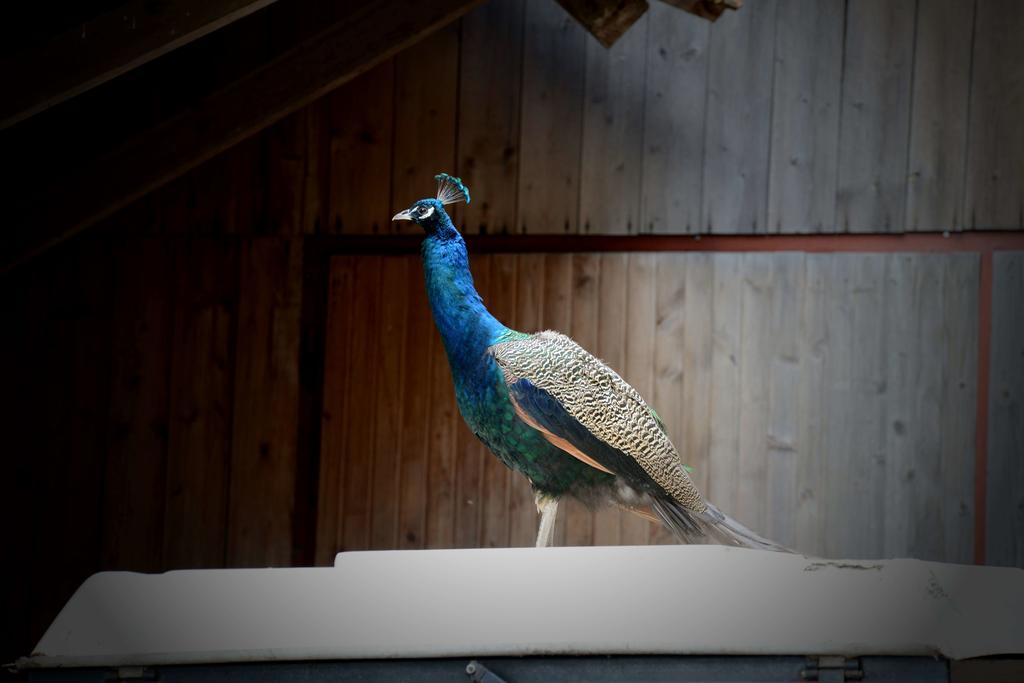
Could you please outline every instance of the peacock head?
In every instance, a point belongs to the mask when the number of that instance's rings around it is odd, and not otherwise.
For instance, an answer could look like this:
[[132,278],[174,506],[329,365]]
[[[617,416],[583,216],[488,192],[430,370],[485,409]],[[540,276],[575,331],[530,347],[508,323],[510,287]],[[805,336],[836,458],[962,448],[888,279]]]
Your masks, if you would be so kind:
[[468,189],[459,178],[443,173],[434,177],[439,184],[437,197],[418,200],[407,209],[396,214],[392,219],[393,221],[406,220],[412,221],[421,226],[429,237],[448,231],[455,232],[454,227],[443,206],[460,201],[470,202],[470,195]]

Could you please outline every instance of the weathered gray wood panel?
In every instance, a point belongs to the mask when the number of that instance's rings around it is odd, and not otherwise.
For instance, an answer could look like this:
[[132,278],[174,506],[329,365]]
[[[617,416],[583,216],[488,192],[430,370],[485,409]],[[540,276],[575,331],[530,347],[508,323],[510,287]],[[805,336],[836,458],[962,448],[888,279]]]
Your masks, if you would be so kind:
[[840,129],[837,210],[837,229],[844,232],[885,232],[901,230],[905,203],[915,4],[882,0],[862,0],[847,5],[847,15]]
[[776,5],[775,0],[763,0],[745,5],[741,12],[731,13],[716,23],[711,29],[703,168],[702,231],[720,233],[765,232],[771,117],[772,85]]
[[593,39],[586,39],[586,64],[582,148],[580,166],[580,231],[586,233],[635,233],[639,230],[642,171],[642,146],[644,119],[644,73],[647,54],[647,38],[648,18],[645,14],[609,50]]
[[959,230],[964,226],[963,195],[960,189],[966,162],[966,142],[974,5],[960,0],[935,0],[919,4],[918,8],[909,157],[905,230]]
[[641,232],[664,233],[696,233],[700,227],[708,43],[711,24],[659,2],[651,3],[647,45],[646,87],[644,111]]
[[518,231],[533,233],[574,233],[578,231],[580,148],[582,141],[582,113],[585,65],[585,30],[559,6],[549,0],[527,0],[522,80],[522,103],[517,211]]
[[970,123],[965,204],[968,224],[974,228],[1024,228],[1024,125],[1024,53],[1024,4],[1013,0],[980,0],[977,6],[970,104]]
[[770,232],[828,232],[834,228],[844,13],[845,4],[840,0],[809,3],[799,0],[780,0],[776,32],[767,228]]
[[1024,317],[1021,303],[1024,299],[1024,252],[996,253],[993,258],[993,292],[990,370],[986,529],[987,563],[1024,567]]
[[524,0],[496,0],[487,3],[464,17],[462,23],[459,92],[458,173],[480,200],[466,205],[457,205],[455,220],[468,233],[506,233],[514,231],[516,206],[520,140],[521,76],[525,10]]

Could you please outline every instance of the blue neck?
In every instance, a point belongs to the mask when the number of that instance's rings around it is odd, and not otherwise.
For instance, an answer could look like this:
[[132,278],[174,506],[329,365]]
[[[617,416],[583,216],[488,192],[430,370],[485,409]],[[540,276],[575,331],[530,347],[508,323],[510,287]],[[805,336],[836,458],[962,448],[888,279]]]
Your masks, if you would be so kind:
[[421,245],[426,281],[426,287],[435,323],[442,337],[453,373],[456,377],[479,366],[485,352],[507,328],[488,312],[474,286],[469,267],[466,245],[461,236],[453,228],[428,236]]

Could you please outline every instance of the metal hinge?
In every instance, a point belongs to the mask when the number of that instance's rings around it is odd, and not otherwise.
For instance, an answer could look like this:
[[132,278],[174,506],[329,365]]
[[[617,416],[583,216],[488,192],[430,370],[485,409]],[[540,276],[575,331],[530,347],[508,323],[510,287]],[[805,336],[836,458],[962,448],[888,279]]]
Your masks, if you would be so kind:
[[106,681],[154,681],[158,680],[157,670],[151,668],[139,666],[126,666],[124,667],[119,667],[115,670],[110,671],[105,678]]
[[858,681],[863,680],[864,676],[860,660],[856,658],[847,658],[843,656],[821,656],[808,658],[808,666],[799,672],[802,681],[818,681],[822,683],[840,683],[844,681]]
[[465,671],[467,675],[474,683],[505,683],[504,680],[492,672],[482,664],[476,660],[472,660],[467,665]]

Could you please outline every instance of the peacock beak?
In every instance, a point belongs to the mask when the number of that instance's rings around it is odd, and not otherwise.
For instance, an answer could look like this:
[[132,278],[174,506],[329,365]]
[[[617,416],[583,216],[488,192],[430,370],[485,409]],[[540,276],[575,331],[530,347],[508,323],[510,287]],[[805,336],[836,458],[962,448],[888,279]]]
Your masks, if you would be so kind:
[[413,220],[409,209],[400,212],[393,216],[392,221],[407,220]]

